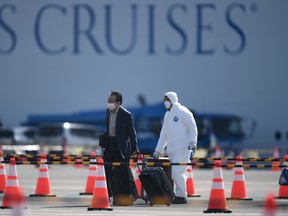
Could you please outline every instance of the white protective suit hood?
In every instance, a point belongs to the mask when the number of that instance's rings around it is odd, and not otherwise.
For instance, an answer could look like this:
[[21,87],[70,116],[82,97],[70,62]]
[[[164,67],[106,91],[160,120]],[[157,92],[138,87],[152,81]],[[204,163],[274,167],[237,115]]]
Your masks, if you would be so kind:
[[178,102],[178,97],[176,93],[171,91],[169,92],[168,92],[164,95],[168,97],[172,104],[173,105],[177,104]]

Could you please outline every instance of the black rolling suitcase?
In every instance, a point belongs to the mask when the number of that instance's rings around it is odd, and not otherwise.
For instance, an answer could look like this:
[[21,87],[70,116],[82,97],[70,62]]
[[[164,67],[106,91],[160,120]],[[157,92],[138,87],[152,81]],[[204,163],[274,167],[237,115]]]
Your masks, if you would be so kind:
[[118,171],[117,167],[113,167],[111,172],[110,187],[112,191],[113,201],[113,205],[132,205],[135,200],[140,197],[139,196],[137,190],[132,173],[130,169],[128,169],[130,176],[130,191],[131,191],[130,195],[125,194],[124,195],[122,190],[123,188],[123,181],[124,181],[121,177]]
[[147,167],[143,169],[144,170],[140,173],[139,178],[145,191],[147,194],[147,200],[149,200],[150,207],[151,206],[155,204],[166,204],[168,207],[172,202],[172,201],[175,196],[171,185],[162,167]]

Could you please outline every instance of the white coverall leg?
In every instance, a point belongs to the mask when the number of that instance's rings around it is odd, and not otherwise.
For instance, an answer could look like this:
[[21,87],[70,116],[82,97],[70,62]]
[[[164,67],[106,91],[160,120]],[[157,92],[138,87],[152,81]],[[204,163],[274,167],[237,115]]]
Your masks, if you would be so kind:
[[[173,165],[172,168],[172,179],[174,180],[176,188],[175,189],[175,196],[180,197],[186,197],[186,185],[187,173],[186,175],[187,166],[179,165]],[[190,152],[186,149],[181,151],[175,152],[173,152],[169,154],[168,155],[169,158],[171,163],[188,163],[190,162],[189,158]]]

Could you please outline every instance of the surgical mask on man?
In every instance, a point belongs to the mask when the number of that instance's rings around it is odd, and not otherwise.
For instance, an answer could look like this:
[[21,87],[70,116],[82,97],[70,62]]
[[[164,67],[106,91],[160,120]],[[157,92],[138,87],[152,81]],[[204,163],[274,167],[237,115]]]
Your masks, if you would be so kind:
[[171,102],[169,101],[164,101],[164,105],[167,110],[171,107]]
[[107,106],[109,110],[113,110],[116,109],[115,103],[107,103]]

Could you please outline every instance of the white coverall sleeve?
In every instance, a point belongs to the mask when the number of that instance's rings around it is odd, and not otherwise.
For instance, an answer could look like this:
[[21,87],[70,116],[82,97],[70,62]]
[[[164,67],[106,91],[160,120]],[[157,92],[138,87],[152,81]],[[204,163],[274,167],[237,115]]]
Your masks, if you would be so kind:
[[182,114],[186,116],[183,116],[183,122],[187,129],[188,135],[188,141],[187,145],[189,145],[190,142],[196,143],[195,144],[197,147],[197,139],[198,133],[197,126],[193,115],[187,108],[187,111]]
[[166,115],[165,113],[164,120],[161,130],[159,138],[157,145],[155,149],[155,151],[162,153],[163,153],[163,151],[167,144],[167,126]]

